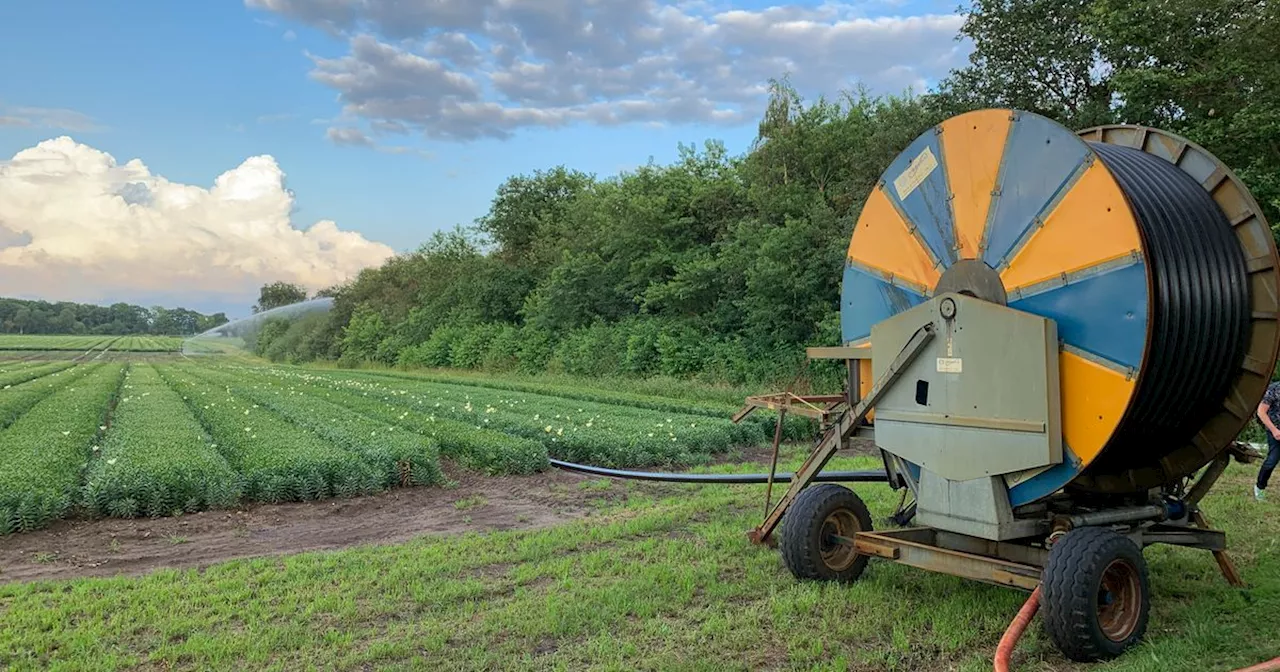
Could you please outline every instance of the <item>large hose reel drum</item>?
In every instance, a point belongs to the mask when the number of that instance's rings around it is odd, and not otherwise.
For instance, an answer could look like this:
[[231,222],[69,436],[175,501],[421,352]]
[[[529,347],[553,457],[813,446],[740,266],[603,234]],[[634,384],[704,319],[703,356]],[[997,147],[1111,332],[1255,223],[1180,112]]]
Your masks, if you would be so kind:
[[[1202,148],[1173,134],[1145,127],[1107,126],[1075,133],[1046,118],[1025,112],[991,109],[961,114],[924,133],[896,158],[868,198],[852,233],[840,300],[844,343],[855,347],[869,343],[872,326],[944,292],[957,292],[1054,320],[1058,326],[1062,463],[1008,483],[1009,500],[1015,506],[1034,502],[1065,487],[1086,493],[1133,493],[1173,483],[1196,472],[1225,449],[1254,414],[1277,360],[1280,261],[1270,228],[1245,186],[1228,168]],[[869,362],[863,361],[863,385],[870,384]]]

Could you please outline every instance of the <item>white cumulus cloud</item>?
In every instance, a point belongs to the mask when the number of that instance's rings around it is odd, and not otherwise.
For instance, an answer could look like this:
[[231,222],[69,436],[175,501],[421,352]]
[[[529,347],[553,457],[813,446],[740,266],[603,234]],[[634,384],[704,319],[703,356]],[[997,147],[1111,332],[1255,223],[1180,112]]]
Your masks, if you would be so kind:
[[366,267],[379,264],[393,254],[392,249],[323,219],[302,231],[290,225],[295,200],[285,185],[285,174],[272,156],[254,156],[217,177],[211,188],[175,183],[153,173],[137,158],[120,165],[111,155],[63,136],[40,143],[0,163],[0,282],[5,294],[82,301],[133,300],[137,297],[190,297],[191,303],[252,302],[260,284],[280,280],[301,284],[312,291],[344,281]]

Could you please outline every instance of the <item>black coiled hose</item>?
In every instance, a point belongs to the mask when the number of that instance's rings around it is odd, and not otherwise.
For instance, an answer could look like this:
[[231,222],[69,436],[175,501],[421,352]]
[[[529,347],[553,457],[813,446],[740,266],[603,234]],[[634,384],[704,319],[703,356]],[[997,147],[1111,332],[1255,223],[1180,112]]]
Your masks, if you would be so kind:
[[1133,401],[1106,447],[1089,468],[1089,473],[1104,474],[1159,464],[1159,460],[1190,442],[1196,432],[1219,410],[1239,370],[1247,347],[1250,316],[1249,286],[1244,256],[1227,217],[1197,181],[1169,162],[1137,149],[1095,142],[1090,144],[1123,189],[1137,219],[1144,246],[1150,286],[1148,305],[1148,341]]

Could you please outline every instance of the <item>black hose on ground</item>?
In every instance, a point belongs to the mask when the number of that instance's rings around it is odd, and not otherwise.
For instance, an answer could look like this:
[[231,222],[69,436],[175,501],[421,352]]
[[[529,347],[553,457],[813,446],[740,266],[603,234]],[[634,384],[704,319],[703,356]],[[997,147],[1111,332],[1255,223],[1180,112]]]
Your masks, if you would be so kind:
[[[646,472],[618,470],[551,459],[551,465],[562,470],[607,477],[616,478],[665,482],[719,484],[764,484],[768,482],[769,474],[700,474],[665,472]],[[866,470],[862,471],[821,471],[812,482],[888,482],[888,475],[882,470]],[[789,472],[775,474],[774,481],[780,483],[790,482],[794,474]]]

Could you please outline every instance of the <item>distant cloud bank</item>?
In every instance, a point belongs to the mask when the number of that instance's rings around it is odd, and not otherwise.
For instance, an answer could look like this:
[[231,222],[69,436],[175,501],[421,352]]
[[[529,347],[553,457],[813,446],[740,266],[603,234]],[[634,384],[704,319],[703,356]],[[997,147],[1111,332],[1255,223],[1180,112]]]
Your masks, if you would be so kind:
[[210,188],[175,183],[153,173],[137,158],[120,165],[111,155],[64,136],[38,143],[0,164],[0,295],[101,302],[160,296],[183,298],[190,305],[251,304],[261,283],[279,280],[300,283],[312,291],[347,280],[365,267],[381,264],[394,250],[322,219],[303,231],[290,226],[294,199],[285,186],[285,174],[272,156],[255,156],[218,176]]

